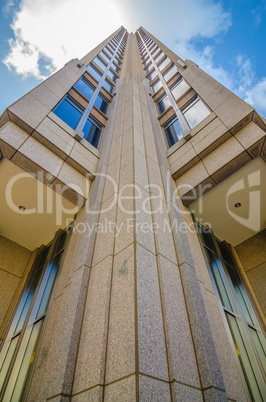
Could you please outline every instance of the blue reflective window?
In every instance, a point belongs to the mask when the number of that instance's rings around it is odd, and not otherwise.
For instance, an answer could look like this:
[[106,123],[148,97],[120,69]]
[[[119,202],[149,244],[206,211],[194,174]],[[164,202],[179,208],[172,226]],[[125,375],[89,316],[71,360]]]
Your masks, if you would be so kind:
[[110,70],[108,70],[107,75],[115,82],[118,78],[119,77]]
[[191,129],[193,128],[212,112],[210,110],[206,105],[198,96],[192,100],[183,110],[182,108],[182,112],[188,123]]
[[153,93],[156,93],[163,85],[160,79],[159,79],[152,85],[151,89],[152,88]]
[[110,61],[110,58],[102,51],[101,50],[100,54],[103,59],[107,62],[108,65]]
[[152,63],[150,64],[145,68],[145,73],[147,74],[150,70],[151,72],[152,67],[153,69],[153,64]]
[[113,55],[110,50],[106,47],[105,46],[104,50],[110,57],[110,59]]
[[97,69],[90,64],[89,64],[87,68],[87,70],[93,77],[94,78],[98,81],[99,81],[102,75]]
[[183,129],[178,119],[175,116],[166,126],[165,124],[164,129],[165,135],[167,142],[169,148],[175,144],[178,140],[182,138],[182,134]]
[[[144,67],[148,64],[150,60],[149,57],[144,61],[143,66]],[[152,65],[151,64],[151,66],[152,66]]]
[[122,66],[122,64],[120,60],[119,60],[116,56],[115,61],[119,66]]
[[163,95],[165,96],[161,97],[157,103],[157,107],[159,114],[159,115],[163,113],[170,105],[170,102],[168,97],[166,96],[168,95]]
[[120,68],[113,63],[112,62],[112,68],[119,74],[120,74],[120,70],[121,72]]
[[98,57],[94,58],[93,60],[98,67],[99,67],[104,71],[106,69],[107,65],[108,64],[106,64]]
[[108,105],[108,103],[102,96],[98,95],[94,104],[94,106],[95,106],[105,114],[107,113]]
[[91,86],[87,80],[85,78],[81,77],[77,83],[76,83],[74,87],[80,92],[89,100],[91,97],[93,93],[95,88]]
[[71,98],[67,95],[55,108],[53,111],[60,118],[73,129],[75,129],[80,118],[84,110]]
[[98,146],[101,134],[102,127],[96,122],[93,118],[89,117],[83,129],[84,135],[84,137],[83,138],[93,145],[96,149]]
[[113,92],[114,87],[111,83],[110,84],[108,80],[105,80],[103,83],[103,87],[108,91],[111,93]]
[[147,77],[147,78],[150,82],[154,80],[153,79],[157,76],[157,73],[154,69]]
[[191,88],[189,84],[182,78],[180,78],[176,84],[172,87],[170,89],[175,99],[177,100],[186,92]]

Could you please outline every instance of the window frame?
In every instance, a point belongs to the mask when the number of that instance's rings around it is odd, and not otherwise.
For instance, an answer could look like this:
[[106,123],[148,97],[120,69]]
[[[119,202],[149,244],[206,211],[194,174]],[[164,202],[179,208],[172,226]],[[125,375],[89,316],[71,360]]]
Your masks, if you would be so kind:
[[[244,331],[240,331],[243,343],[257,382],[259,381],[259,386],[263,389],[262,379],[263,375],[261,372],[262,368],[251,337],[248,330],[248,324],[238,298],[229,272],[226,266],[227,264],[223,256],[219,243],[226,247],[232,261],[233,267],[243,286],[248,300],[256,318],[256,329],[261,331],[261,332],[264,337],[264,332],[261,323],[251,296],[246,286],[231,248],[225,241],[220,241],[214,234],[210,227],[206,226],[204,227],[193,217],[194,221],[203,255],[205,260],[210,277],[221,314],[222,318],[235,361],[239,369],[239,373],[243,383],[245,393],[253,400],[252,392],[248,383],[248,380],[245,375],[245,370],[242,364],[236,348],[238,347],[235,343],[234,336],[227,319],[227,315],[235,318],[238,326]],[[207,248],[212,253],[218,257],[218,264],[220,272],[222,273],[223,283],[226,287],[227,293],[232,306],[232,310],[227,308],[222,300],[218,285],[209,260]],[[204,241],[202,232],[206,231],[211,237],[213,248]]]
[[[64,230],[60,229],[55,233],[54,239],[45,246],[40,247],[32,265],[28,278],[22,291],[7,328],[0,354],[4,354],[3,366],[7,357],[12,340],[18,338],[10,363],[7,369],[5,378],[0,393],[0,397],[5,399],[7,391],[12,399],[15,391],[18,380],[31,339],[35,325],[41,322],[40,329],[33,347],[33,353],[27,367],[27,371],[19,397],[24,399],[28,393],[37,359],[42,342],[44,332],[54,296],[65,258],[73,226],[73,223]],[[60,256],[55,276],[47,302],[44,313],[38,316],[39,309],[40,309],[53,266],[57,257]],[[19,323],[21,315],[26,304],[31,287],[39,271],[41,272],[36,284],[25,318],[20,331],[16,332],[16,328]],[[66,234],[63,246],[59,248],[61,244],[61,238]],[[48,250],[42,265],[42,257],[46,250]],[[12,379],[13,371],[16,376]],[[25,301],[23,304],[23,297]]]

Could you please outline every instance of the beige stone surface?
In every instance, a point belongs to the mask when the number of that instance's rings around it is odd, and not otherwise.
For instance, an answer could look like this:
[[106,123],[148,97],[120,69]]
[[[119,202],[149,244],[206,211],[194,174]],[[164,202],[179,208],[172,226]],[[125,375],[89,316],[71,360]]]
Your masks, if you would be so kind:
[[79,394],[72,396],[71,400],[75,402],[85,402],[89,401],[94,402],[102,402],[103,394],[103,387],[99,386],[89,390],[87,390]]
[[4,269],[0,268],[0,320],[0,329],[2,325],[6,314],[14,296],[20,281],[20,278],[3,270]]
[[[33,137],[61,158],[66,159],[70,152],[74,144],[74,139],[68,134],[58,126],[49,119],[47,117],[37,128],[33,133]],[[45,121],[51,123],[46,124],[45,125]]]
[[56,94],[54,93],[49,89],[47,87],[44,83],[41,83],[35,88],[31,91],[31,94],[48,108],[51,109],[58,103],[60,99],[60,95],[58,93]]
[[135,375],[132,375],[132,376],[125,378],[106,386],[105,388],[104,401],[109,402],[132,402],[136,401],[136,380]]
[[3,126],[0,130],[0,140],[1,148],[3,143],[8,144],[12,149],[16,150],[26,141],[29,136],[26,132],[12,122],[8,122],[7,124]]
[[233,137],[230,137],[226,142],[221,145],[210,154],[203,159],[203,163],[209,175],[211,175],[225,165],[245,151],[242,145]]
[[68,187],[72,189],[79,194],[86,198],[88,197],[90,187],[90,183],[91,183],[89,179],[77,171],[71,166],[67,163],[65,161],[58,175],[58,179]]
[[53,176],[57,176],[63,164],[63,160],[57,156],[43,145],[33,138],[29,137],[22,145],[19,149],[19,153],[26,158],[33,162],[41,168],[48,172]]
[[147,189],[148,184],[147,167],[146,159],[138,150],[134,148],[134,175],[135,183],[145,189]]
[[75,143],[74,147],[71,151],[69,156],[68,161],[71,164],[76,168],[83,174],[90,173],[95,176],[98,160],[92,153],[80,144],[76,143]]
[[198,373],[196,359],[194,351],[192,339],[183,290],[178,266],[159,254],[158,260],[162,297],[162,302],[166,335],[166,341],[168,352],[170,375],[170,381],[174,380],[196,387],[200,387],[200,383]]
[[161,298],[160,294],[158,274],[156,256],[137,244],[136,253],[137,281],[138,313],[138,338],[139,360],[139,369],[141,373],[157,378],[168,381],[168,371],[164,327],[162,313]]
[[161,402],[162,400],[165,402],[171,402],[170,388],[168,383],[166,382],[160,381],[154,378],[143,376],[141,374],[139,381],[140,382],[139,389],[140,387],[139,400],[141,402],[150,401],[157,402]]
[[250,122],[243,128],[238,132],[235,135],[236,139],[240,142],[245,149],[247,149],[250,147],[259,140],[264,137],[265,137],[265,132],[253,122]]
[[200,161],[179,178],[176,181],[176,183],[179,195],[182,196],[201,183],[208,178],[209,175],[202,161]]
[[115,256],[114,261],[112,281],[112,287],[110,305],[110,314],[108,338],[106,374],[106,383],[108,384],[131,374],[135,372],[135,357],[136,353],[135,336],[135,313],[135,278],[134,280],[135,265],[134,246],[131,245]]
[[106,360],[105,361],[109,309],[112,266],[112,257],[109,256],[93,268],[90,275],[88,290],[88,296],[85,304],[83,322],[75,373],[75,378],[73,388],[73,393],[75,394],[90,388],[104,383],[104,376]]
[[257,300],[259,303],[263,313],[265,319],[266,315],[265,289],[266,269],[266,229],[263,230],[235,247],[236,253],[239,258],[243,268],[247,275],[248,286],[251,287]]
[[[20,119],[22,120],[31,127],[34,128],[39,124],[50,111],[49,108],[42,103],[32,95],[29,93],[15,103],[10,107],[10,111]],[[31,111],[34,110],[34,113]]]
[[253,108],[235,95],[231,93],[231,96],[223,103],[218,107],[214,109],[214,110],[217,115],[226,126],[231,129],[249,114],[253,111]]

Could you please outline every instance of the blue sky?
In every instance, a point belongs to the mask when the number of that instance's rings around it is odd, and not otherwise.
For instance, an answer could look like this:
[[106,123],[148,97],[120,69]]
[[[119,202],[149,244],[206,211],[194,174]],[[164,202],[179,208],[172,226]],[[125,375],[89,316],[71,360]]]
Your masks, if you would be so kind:
[[9,105],[71,59],[76,57],[81,58],[101,41],[122,25],[134,32],[141,25],[149,31],[183,59],[190,58],[204,70],[251,104],[266,118],[266,69],[265,65],[266,43],[266,0],[225,0],[221,1],[209,0],[106,0],[97,1],[85,0],[1,0],[0,7],[0,113]]

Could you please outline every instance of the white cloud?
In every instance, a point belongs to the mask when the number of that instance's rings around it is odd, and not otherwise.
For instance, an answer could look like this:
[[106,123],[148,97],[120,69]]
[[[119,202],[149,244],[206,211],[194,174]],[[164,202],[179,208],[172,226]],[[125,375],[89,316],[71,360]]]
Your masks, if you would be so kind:
[[122,25],[125,19],[123,15],[124,10],[119,7],[119,0],[101,0],[101,2],[97,2],[85,0],[24,0],[20,9],[15,16],[13,21],[12,28],[14,31],[15,38],[9,41],[10,45],[10,52],[4,61],[9,69],[13,68],[17,74],[21,74],[24,76],[32,75],[38,78],[44,78],[39,65],[43,57],[51,60],[51,70],[60,68],[73,57],[82,57],[89,51]]
[[[16,38],[10,41],[10,52],[4,61],[9,69],[13,68],[17,74],[28,75],[33,75],[37,78],[43,78],[43,74],[39,67],[40,59],[44,56],[52,61],[50,70],[61,67],[65,62],[74,57],[82,57],[91,49],[122,25],[134,32],[141,24],[155,32],[163,42],[169,42],[169,38],[179,38],[180,43],[186,43],[193,38],[211,37],[228,29],[230,25],[230,15],[223,11],[221,4],[208,0],[192,0],[182,1],[166,0],[162,8],[161,0],[103,0],[99,1],[77,0],[23,0],[20,9],[15,16],[12,26]],[[167,21],[167,24],[162,24],[162,21]],[[11,4],[14,0],[8,0]]]
[[265,118],[266,114],[266,77],[263,77],[261,80],[254,84],[251,88],[246,91],[246,94],[245,101],[256,108]]
[[13,7],[14,7],[15,3],[15,1],[13,0],[7,0],[5,4],[4,4],[2,8],[2,13],[3,11],[4,16],[8,16],[8,15]]

